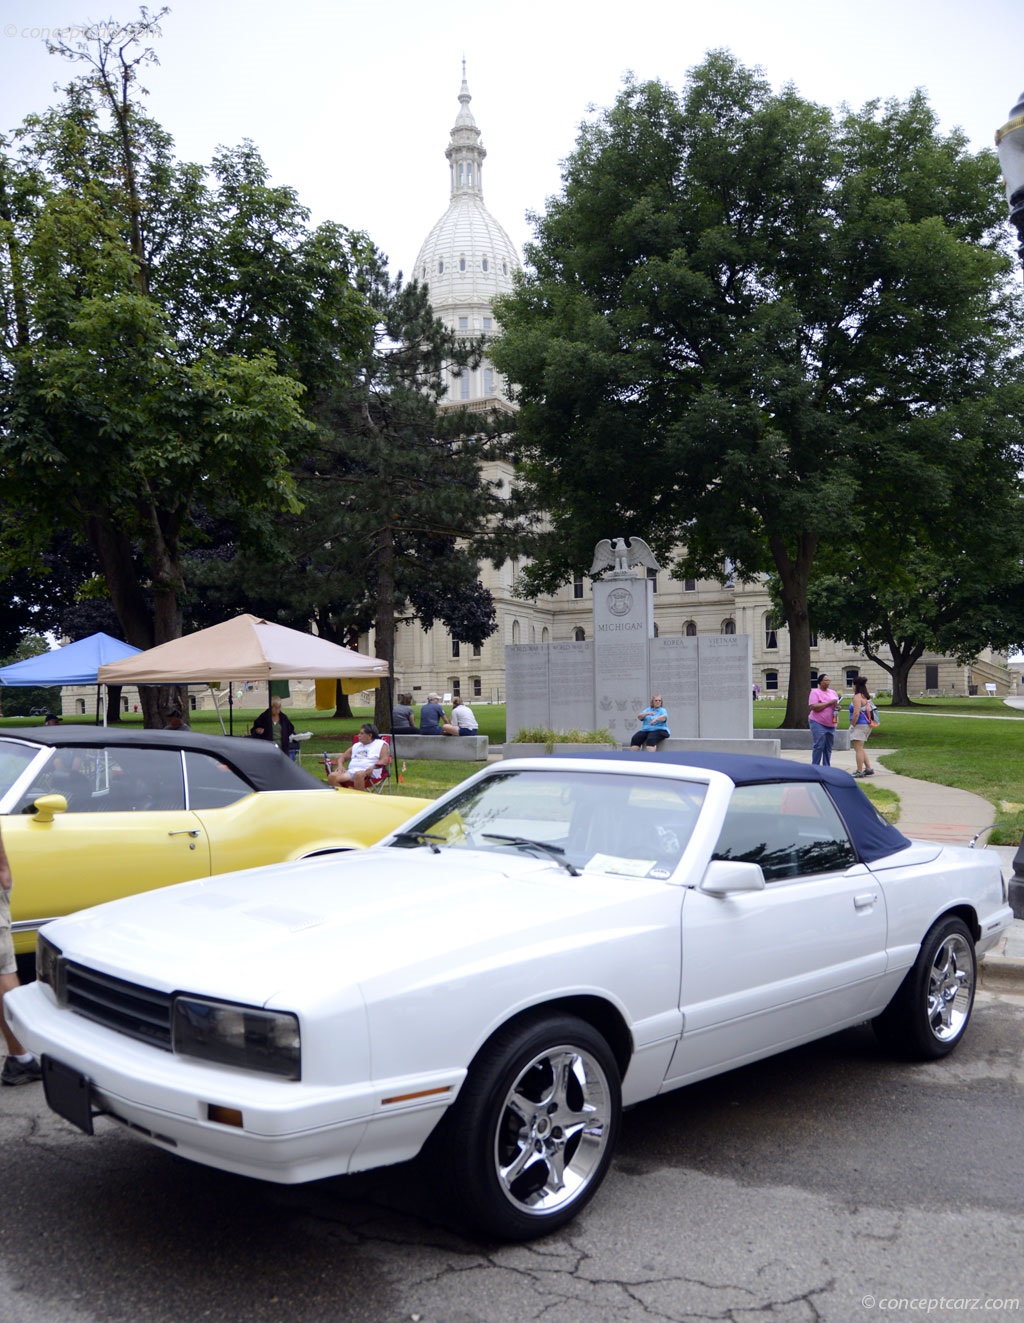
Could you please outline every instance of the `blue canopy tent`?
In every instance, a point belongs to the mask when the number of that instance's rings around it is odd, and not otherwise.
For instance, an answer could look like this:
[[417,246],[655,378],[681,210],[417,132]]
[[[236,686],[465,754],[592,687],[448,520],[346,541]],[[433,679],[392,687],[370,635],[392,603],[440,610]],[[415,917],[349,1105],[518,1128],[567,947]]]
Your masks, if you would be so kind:
[[142,650],[101,632],[55,650],[0,668],[0,685],[37,687],[98,684],[98,670],[101,665],[134,656]]

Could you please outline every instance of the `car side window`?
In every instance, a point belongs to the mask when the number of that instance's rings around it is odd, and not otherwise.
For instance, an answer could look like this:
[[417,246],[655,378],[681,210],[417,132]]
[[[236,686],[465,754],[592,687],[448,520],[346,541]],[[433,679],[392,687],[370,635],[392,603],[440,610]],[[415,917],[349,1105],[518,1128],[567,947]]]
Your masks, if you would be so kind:
[[840,870],[856,864],[856,855],[843,822],[823,786],[813,781],[739,786],[734,790],[713,858],[759,863],[768,882]]
[[42,795],[56,793],[65,796],[69,813],[89,812],[170,811],[184,809],[184,795],[180,753],[176,750],[136,749],[121,745],[108,747],[90,746],[58,747],[25,795],[27,806]]
[[193,751],[185,751],[185,764],[188,789],[188,805],[190,809],[209,809],[227,806],[253,793],[253,787],[223,762],[211,756]]

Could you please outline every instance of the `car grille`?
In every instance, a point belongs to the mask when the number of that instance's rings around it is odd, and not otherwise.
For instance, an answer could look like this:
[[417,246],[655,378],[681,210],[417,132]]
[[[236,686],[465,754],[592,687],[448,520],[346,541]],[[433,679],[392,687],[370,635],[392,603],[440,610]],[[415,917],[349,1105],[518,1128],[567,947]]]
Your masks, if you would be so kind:
[[63,998],[70,1009],[86,1018],[111,1029],[151,1045],[171,1051],[171,1025],[172,997],[98,972],[71,962],[66,962],[63,973]]

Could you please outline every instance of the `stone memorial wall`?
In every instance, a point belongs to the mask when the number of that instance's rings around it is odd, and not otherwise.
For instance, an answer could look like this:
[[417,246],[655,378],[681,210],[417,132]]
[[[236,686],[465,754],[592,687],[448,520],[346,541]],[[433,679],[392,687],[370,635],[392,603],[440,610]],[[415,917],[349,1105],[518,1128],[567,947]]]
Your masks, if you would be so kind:
[[653,637],[653,587],[648,579],[622,569],[622,540],[615,570],[593,584],[594,620],[593,641],[506,646],[507,739],[512,740],[521,729],[541,728],[559,731],[607,729],[618,743],[626,745],[638,726],[637,715],[657,692],[662,695],[673,739],[752,740],[752,640],[746,635],[710,635],[691,637]]

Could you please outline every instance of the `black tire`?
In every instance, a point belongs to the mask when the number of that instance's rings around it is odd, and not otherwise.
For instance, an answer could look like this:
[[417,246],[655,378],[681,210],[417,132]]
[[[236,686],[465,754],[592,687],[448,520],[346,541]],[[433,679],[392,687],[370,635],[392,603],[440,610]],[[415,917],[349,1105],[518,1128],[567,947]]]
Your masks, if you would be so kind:
[[548,1234],[571,1220],[595,1194],[608,1170],[622,1119],[619,1070],[607,1042],[585,1022],[569,1015],[550,1014],[514,1024],[497,1033],[479,1054],[437,1136],[431,1155],[442,1176],[451,1210],[472,1235],[520,1242]]
[[917,959],[887,1008],[872,1024],[880,1041],[901,1055],[916,1060],[936,1060],[949,1054],[964,1036],[971,1016],[977,980],[977,962],[973,937],[963,921],[955,917],[948,917],[938,921],[926,934]]

